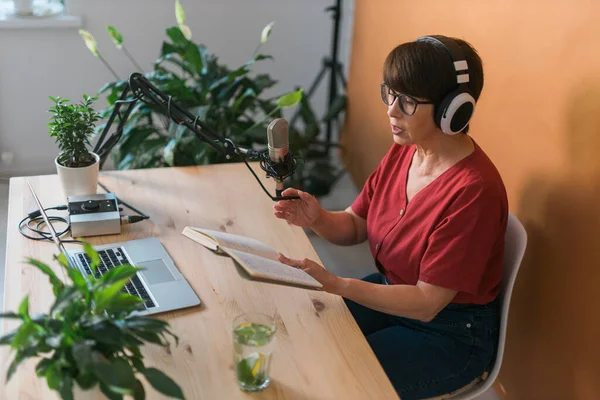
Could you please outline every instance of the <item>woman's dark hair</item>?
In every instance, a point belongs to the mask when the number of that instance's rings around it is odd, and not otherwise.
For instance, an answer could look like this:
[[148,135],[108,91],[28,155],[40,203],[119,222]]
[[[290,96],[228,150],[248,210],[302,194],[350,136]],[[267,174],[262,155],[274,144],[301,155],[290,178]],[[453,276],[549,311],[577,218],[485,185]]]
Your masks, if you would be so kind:
[[[386,58],[383,68],[383,81],[394,91],[431,101],[437,106],[447,94],[457,88],[456,75],[452,58],[446,49],[440,45],[426,41],[416,41],[402,44],[393,49]],[[483,88],[484,80],[483,68],[481,59],[474,48],[466,41],[451,37],[461,48],[467,61],[470,79],[468,85],[473,97],[477,101]],[[467,134],[468,124],[462,132]]]

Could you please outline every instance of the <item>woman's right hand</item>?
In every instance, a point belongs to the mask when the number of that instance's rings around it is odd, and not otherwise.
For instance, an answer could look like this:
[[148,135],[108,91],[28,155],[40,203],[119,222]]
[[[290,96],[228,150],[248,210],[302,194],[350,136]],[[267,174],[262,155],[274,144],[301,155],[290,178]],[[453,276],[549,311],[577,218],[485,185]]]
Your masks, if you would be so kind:
[[306,192],[291,188],[289,188],[282,192],[282,196],[299,196],[299,199],[289,200],[281,200],[274,204],[274,210],[273,214],[280,219],[284,219],[290,223],[300,227],[311,228],[320,217],[323,209],[317,199],[313,196]]

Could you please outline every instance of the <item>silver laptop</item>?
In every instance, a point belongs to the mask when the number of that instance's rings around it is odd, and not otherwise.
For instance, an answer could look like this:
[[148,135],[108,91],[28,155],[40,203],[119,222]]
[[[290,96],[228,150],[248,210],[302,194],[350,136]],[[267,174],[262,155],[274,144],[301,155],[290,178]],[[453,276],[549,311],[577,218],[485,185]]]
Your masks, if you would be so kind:
[[[95,272],[97,278],[110,269],[123,264],[127,264],[144,269],[136,274],[125,286],[123,291],[139,297],[144,300],[144,310],[135,311],[135,314],[142,315],[154,314],[177,309],[198,305],[200,301],[189,284],[176,267],[173,261],[157,238],[148,238],[93,247],[100,255],[101,263]],[[84,251],[76,251],[68,252],[59,238],[30,183],[27,181],[33,197],[54,241],[59,251],[65,255],[71,268],[77,268],[85,276],[93,274],[90,264],[91,260]]]

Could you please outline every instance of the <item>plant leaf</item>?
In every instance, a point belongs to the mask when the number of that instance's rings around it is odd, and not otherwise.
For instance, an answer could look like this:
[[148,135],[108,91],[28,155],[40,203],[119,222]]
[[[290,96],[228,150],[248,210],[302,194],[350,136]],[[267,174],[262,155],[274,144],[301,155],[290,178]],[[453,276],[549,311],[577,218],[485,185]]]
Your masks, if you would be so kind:
[[162,341],[160,336],[156,333],[142,330],[132,330],[133,333],[140,338],[147,342],[163,346],[167,345]]
[[113,392],[109,387],[102,383],[100,383],[100,388],[103,394],[110,400],[122,400],[123,396],[120,394]]
[[273,20],[272,22],[271,22],[263,28],[261,35],[261,44],[265,44],[267,41],[270,34],[275,23]]
[[59,390],[58,390],[61,396],[62,400],[73,400],[73,379],[70,375],[66,374],[65,374],[60,381]]
[[133,370],[128,362],[124,359],[116,359],[111,362],[106,361],[99,353],[94,353],[93,361],[91,365],[99,380],[107,386],[112,391],[121,394],[125,394],[129,395],[133,394],[135,383],[135,378]]
[[60,292],[50,310],[50,315],[55,315],[60,314],[69,307],[73,304],[78,301],[82,298],[82,294],[77,287],[70,286],[61,292]]
[[159,370],[155,368],[147,368],[141,371],[150,384],[158,391],[168,396],[180,399],[184,399],[183,393],[180,387],[169,377]]
[[190,43],[187,47],[186,52],[185,50],[184,58],[188,67],[186,70],[190,69],[195,72],[196,75],[201,75],[204,67],[204,62],[201,55],[199,48],[194,43]]
[[95,274],[97,266],[100,264],[100,258],[97,252],[92,246],[90,243],[86,242],[83,243],[84,250],[87,256],[90,257],[91,260],[90,267]]
[[[125,293],[120,293],[112,300],[106,308],[106,312],[130,311],[137,309],[136,305],[137,306],[143,304],[144,300],[136,296]],[[141,310],[145,309],[142,305]]]
[[18,331],[18,329],[16,329],[0,337],[0,345],[5,345],[10,344],[13,340],[15,336]]
[[131,358],[131,360],[133,365],[137,370],[139,372],[144,369],[145,369],[142,359],[142,355],[138,348],[129,349],[133,352],[134,358]]
[[173,332],[168,329],[165,329],[165,330],[175,341],[176,346],[180,345],[179,344],[179,337],[173,333]]
[[174,45],[179,46],[182,48],[187,45],[188,41],[183,34],[180,28],[178,27],[171,27],[166,30],[166,32],[169,37],[173,42]]
[[255,77],[254,82],[257,87],[257,90],[260,92],[265,89],[267,89],[273,86],[277,83],[277,81],[272,79],[271,78],[268,74],[260,74]]
[[118,49],[122,49],[123,45],[123,38],[120,32],[113,26],[108,25],[107,29],[110,37],[113,42],[117,48]]
[[52,359],[46,358],[42,358],[40,362],[35,366],[36,375],[39,377],[45,376],[45,375],[47,368],[51,366],[55,361]]
[[22,324],[18,329],[11,343],[11,348],[16,349],[22,348],[27,346],[34,341],[34,335],[37,330],[33,322],[29,321]]
[[8,312],[4,313],[0,313],[0,319],[4,318],[9,319],[22,319],[22,316],[13,312]]
[[6,381],[8,381],[16,371],[17,367],[26,359],[35,355],[36,351],[35,347],[30,347],[23,350],[18,351],[15,355],[15,357],[12,361],[7,371],[6,377]]
[[97,45],[96,41],[91,33],[85,30],[81,29],[80,28],[79,33],[80,35],[83,39],[87,47],[96,58],[99,54],[97,49]]
[[95,305],[94,303],[95,312],[98,313],[102,312],[111,308],[113,303],[118,296],[125,285],[130,281],[126,278],[115,282],[108,286],[93,293]]
[[145,391],[143,385],[140,380],[136,380],[133,396],[134,396],[134,400],[144,400],[145,398]]
[[30,320],[28,302],[28,294],[21,302],[19,306],[18,311],[19,315],[25,320]]
[[181,5],[179,0],[176,0],[175,7],[175,12],[176,18],[178,25],[181,25],[185,24],[185,14],[182,6]]
[[168,323],[164,321],[148,317],[140,316],[133,316],[125,319],[125,326],[130,329],[142,329],[153,332],[158,333],[162,332],[168,327]]
[[180,24],[179,27],[184,37],[189,41],[191,41],[192,37],[192,33],[191,30],[188,25],[182,24]]
[[[75,268],[67,267],[66,270],[68,275],[72,281],[74,285],[82,291],[82,292],[87,294],[89,291],[88,287],[88,283],[79,270]],[[62,257],[66,262],[66,256],[62,253],[58,257]]]
[[84,373],[90,368],[92,361],[92,347],[95,341],[87,340],[74,343],[71,350],[72,355],[80,371]]
[[56,297],[59,291],[64,288],[64,284],[57,276],[49,266],[39,261],[32,258],[27,258],[27,262],[31,265],[35,266],[41,271],[49,277],[49,280],[53,288],[53,292]]
[[78,385],[78,386],[84,390],[86,390],[90,389],[98,383],[98,381],[93,373],[84,373],[80,371],[76,378],[75,378]]
[[60,386],[60,383],[63,377],[59,366],[56,364],[51,365],[46,371],[46,380],[49,388],[50,388],[54,390],[58,390]]
[[100,279],[102,285],[107,285],[129,279],[135,275],[138,271],[142,271],[144,269],[130,266],[131,265],[122,265],[111,269],[103,275]]
[[122,346],[124,343],[123,334],[121,330],[112,322],[107,320],[103,320],[90,326],[83,327],[83,331],[86,336],[98,342],[110,345],[118,346]]
[[164,154],[164,159],[168,166],[174,166],[175,164],[175,156],[178,140],[174,138],[170,140],[166,147],[165,145],[163,152]]
[[269,55],[259,54],[254,58],[254,61],[259,61],[267,59],[274,59],[273,57]]
[[282,108],[288,108],[294,106],[299,103],[302,98],[303,89],[301,88],[297,90],[297,91],[289,93],[280,97],[277,101],[277,105]]

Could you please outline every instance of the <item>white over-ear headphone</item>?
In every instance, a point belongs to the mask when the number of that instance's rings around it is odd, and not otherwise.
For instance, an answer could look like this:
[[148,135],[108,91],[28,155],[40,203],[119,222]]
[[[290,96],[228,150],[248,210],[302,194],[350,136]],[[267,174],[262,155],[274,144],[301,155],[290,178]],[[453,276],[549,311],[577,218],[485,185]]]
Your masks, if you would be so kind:
[[457,88],[448,93],[438,105],[437,103],[434,115],[435,124],[446,134],[453,135],[462,131],[468,124],[474,112],[476,102],[470,91],[468,86],[469,78],[469,73],[467,61],[461,48],[455,41],[447,37],[435,35],[436,36],[426,36],[418,38],[417,41],[429,42],[442,47],[452,56],[453,68],[456,72]]

